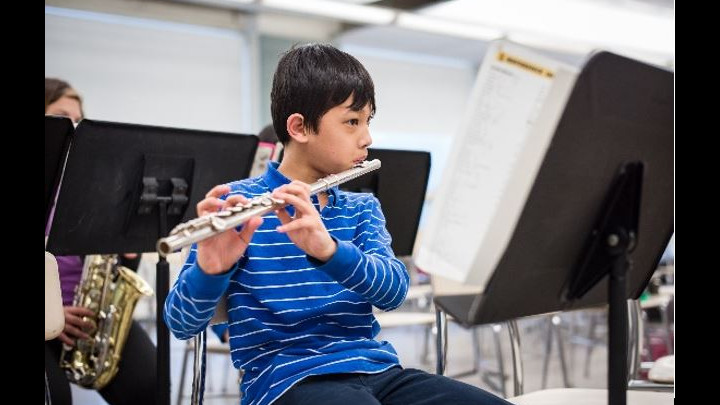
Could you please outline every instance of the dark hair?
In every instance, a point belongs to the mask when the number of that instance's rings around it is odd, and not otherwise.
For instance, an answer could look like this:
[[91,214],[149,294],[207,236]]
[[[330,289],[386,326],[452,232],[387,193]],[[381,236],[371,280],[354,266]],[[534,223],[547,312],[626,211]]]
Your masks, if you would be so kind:
[[82,114],[82,99],[70,85],[68,82],[55,78],[49,78],[45,77],[45,111],[47,111],[48,106],[63,97],[69,97],[75,99],[79,102],[81,111]]
[[352,110],[358,111],[368,105],[372,116],[376,109],[374,94],[374,86],[370,75],[358,60],[349,54],[327,44],[318,44],[314,43],[293,47],[283,55],[278,64],[273,80],[271,95],[271,108],[273,123],[278,138],[284,145],[290,140],[286,125],[287,118],[296,112],[303,115],[305,128],[317,133],[320,119],[328,110],[343,103],[349,96],[353,94]]

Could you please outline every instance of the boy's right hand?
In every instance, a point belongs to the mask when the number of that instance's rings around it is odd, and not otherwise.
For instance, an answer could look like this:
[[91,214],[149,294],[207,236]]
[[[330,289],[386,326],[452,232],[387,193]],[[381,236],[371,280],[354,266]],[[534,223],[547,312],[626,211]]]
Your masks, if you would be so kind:
[[[207,274],[220,274],[229,270],[240,258],[244,253],[255,231],[263,222],[261,217],[257,216],[244,223],[239,233],[233,228],[205,240],[198,242],[197,259],[198,266]],[[226,185],[218,185],[208,192],[205,198],[196,205],[198,218],[240,203],[245,203],[249,200],[241,195],[233,195],[222,201],[219,197],[229,193],[231,189]]]

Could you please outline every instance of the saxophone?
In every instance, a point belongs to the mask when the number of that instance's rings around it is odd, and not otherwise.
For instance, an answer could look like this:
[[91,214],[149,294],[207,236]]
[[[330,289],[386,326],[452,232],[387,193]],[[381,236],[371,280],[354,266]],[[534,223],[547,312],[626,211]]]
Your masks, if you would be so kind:
[[82,317],[93,326],[85,331],[91,337],[87,339],[77,339],[75,347],[63,345],[59,366],[64,369],[69,380],[83,387],[99,390],[108,384],[118,371],[118,365],[132,322],[132,315],[137,301],[142,295],[149,296],[153,294],[152,288],[134,272],[123,266],[118,266],[118,255],[93,255],[86,258],[81,280],[76,288],[73,305],[88,308],[95,313],[95,317]]

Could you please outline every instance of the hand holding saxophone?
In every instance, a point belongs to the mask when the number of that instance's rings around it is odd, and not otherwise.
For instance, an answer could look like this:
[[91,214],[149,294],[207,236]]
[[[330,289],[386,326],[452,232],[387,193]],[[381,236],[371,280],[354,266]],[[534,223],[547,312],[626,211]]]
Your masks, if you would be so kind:
[[[256,216],[245,223],[239,232],[232,228],[204,240],[198,242],[197,261],[198,266],[207,274],[220,274],[229,270],[240,258],[244,253],[255,231],[263,222],[262,217]],[[198,217],[205,216],[238,204],[248,203],[248,199],[240,195],[233,195],[224,200],[219,197],[230,192],[230,187],[226,185],[218,185],[208,192],[205,199],[199,202],[196,207]]]
[[63,343],[74,347],[77,338],[88,339],[91,337],[83,330],[93,327],[91,323],[83,320],[83,317],[95,317],[95,313],[91,310],[85,307],[69,306],[64,306],[63,308],[65,320],[65,325],[63,330],[58,337]]
[[284,207],[275,211],[282,224],[276,229],[282,233],[286,233],[292,242],[310,256],[322,261],[328,261],[335,253],[337,246],[325,227],[318,212],[313,205],[310,198],[311,188],[308,184],[297,180],[276,189],[271,193],[273,198],[283,200],[295,207],[295,214],[292,218]]

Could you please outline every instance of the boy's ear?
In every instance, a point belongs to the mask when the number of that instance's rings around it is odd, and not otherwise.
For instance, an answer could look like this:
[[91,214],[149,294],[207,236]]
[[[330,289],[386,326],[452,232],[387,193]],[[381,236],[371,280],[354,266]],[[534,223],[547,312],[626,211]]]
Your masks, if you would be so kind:
[[306,143],[308,140],[307,132],[304,126],[304,118],[302,114],[296,113],[292,113],[288,118],[286,123],[289,136],[295,141],[299,143]]

